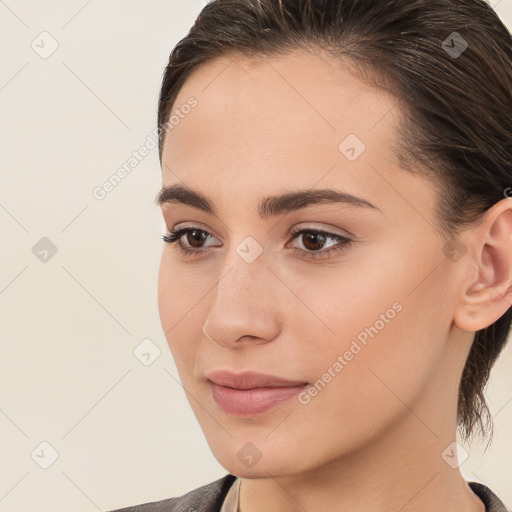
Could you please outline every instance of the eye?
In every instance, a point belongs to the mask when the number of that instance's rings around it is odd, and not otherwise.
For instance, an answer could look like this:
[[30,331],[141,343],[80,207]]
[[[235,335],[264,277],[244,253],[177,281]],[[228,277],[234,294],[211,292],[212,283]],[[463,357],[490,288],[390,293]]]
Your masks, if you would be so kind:
[[[186,227],[171,232],[162,236],[163,241],[170,244],[175,244],[182,254],[187,255],[191,255],[206,252],[204,249],[198,248],[200,249],[194,248],[194,244],[200,244],[205,241],[208,237],[212,237],[210,233],[197,227]],[[183,244],[181,240],[185,235],[188,242],[192,241],[192,247],[189,247]]]
[[[298,252],[301,257],[314,259],[330,257],[332,253],[338,252],[347,249],[352,242],[352,240],[342,235],[331,233],[324,231],[310,228],[306,229],[296,229],[291,232],[292,240],[298,239],[302,236],[304,249],[294,247],[294,250]],[[202,244],[212,236],[209,232],[197,227],[192,226],[182,228],[171,232],[162,236],[164,242],[175,245],[182,255],[195,255],[208,252],[208,249],[204,249]],[[329,239],[338,242],[327,249],[319,250]],[[182,238],[186,239],[188,246],[182,242]]]
[[[301,239],[304,249],[294,249],[300,252],[303,257],[315,259],[320,258],[328,258],[334,253],[347,249],[352,242],[352,240],[342,235],[331,233],[324,231],[311,228],[300,228],[292,231],[293,239]],[[329,239],[336,241],[337,244],[332,245],[327,249],[319,250],[319,245],[323,246]]]

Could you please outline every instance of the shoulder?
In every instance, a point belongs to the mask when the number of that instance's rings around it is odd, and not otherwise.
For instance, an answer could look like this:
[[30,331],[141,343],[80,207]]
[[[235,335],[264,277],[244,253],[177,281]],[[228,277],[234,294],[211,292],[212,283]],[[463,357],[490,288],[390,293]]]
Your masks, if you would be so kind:
[[110,511],[111,512],[210,512],[218,512],[226,495],[236,478],[234,475],[229,474],[224,477],[215,481],[193,490],[182,496],[170,498],[160,501],[137,505],[126,508]]
[[510,512],[505,505],[497,495],[488,487],[483,484],[476,482],[468,482],[469,486],[476,495],[481,499],[484,504],[486,508],[486,512]]

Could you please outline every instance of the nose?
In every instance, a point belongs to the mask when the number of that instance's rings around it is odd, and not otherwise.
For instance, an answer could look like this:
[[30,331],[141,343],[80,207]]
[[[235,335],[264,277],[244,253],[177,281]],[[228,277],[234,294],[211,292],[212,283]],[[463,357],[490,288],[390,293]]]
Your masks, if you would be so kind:
[[280,306],[286,299],[283,294],[285,289],[276,277],[267,267],[261,255],[257,260],[249,263],[236,255],[230,259],[230,264],[212,292],[211,302],[207,317],[203,326],[203,332],[207,338],[221,346],[234,348],[250,343],[262,344],[270,342],[277,337],[280,331],[283,311]]

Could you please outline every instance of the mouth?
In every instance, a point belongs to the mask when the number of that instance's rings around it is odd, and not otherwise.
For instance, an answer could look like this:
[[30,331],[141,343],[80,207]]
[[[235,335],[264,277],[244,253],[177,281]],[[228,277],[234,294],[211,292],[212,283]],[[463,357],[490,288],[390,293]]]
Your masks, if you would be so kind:
[[283,379],[276,376],[252,372],[236,373],[222,370],[209,373],[207,379],[213,398],[222,411],[231,416],[244,417],[249,417],[264,413],[286,402],[298,394],[307,387],[308,382]]

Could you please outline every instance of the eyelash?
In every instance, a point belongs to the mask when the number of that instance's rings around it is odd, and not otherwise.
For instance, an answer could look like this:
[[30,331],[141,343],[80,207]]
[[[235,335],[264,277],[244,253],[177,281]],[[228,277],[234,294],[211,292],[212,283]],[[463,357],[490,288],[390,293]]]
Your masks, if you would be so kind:
[[[308,251],[301,249],[294,248],[294,250],[299,252],[301,257],[314,259],[330,257],[334,253],[346,250],[350,246],[353,241],[344,236],[315,229],[301,229],[294,229],[291,233],[293,241],[301,235],[305,233],[319,235],[338,241],[338,245],[330,247],[329,249],[316,251]],[[208,249],[192,249],[183,245],[180,240],[184,235],[192,232],[197,231],[211,235],[209,232],[193,226],[173,231],[162,236],[163,241],[170,244],[174,244],[183,256],[191,256],[206,252]]]

